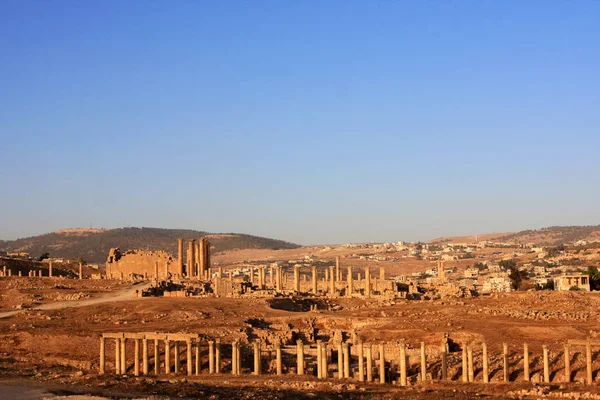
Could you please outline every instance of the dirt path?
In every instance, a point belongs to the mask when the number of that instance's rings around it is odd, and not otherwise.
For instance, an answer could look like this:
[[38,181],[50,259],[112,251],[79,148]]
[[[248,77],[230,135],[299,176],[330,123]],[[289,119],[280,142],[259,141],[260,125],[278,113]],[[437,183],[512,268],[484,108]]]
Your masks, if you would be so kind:
[[[43,304],[26,310],[55,310],[73,307],[82,307],[111,302],[116,302],[125,300],[140,299],[142,298],[134,297],[135,290],[143,290],[151,286],[150,282],[149,283],[138,284],[131,287],[122,289],[113,293],[109,293],[101,297],[91,299],[83,300],[60,301],[51,303]],[[16,311],[0,312],[0,319],[9,317],[25,310],[18,310]]]

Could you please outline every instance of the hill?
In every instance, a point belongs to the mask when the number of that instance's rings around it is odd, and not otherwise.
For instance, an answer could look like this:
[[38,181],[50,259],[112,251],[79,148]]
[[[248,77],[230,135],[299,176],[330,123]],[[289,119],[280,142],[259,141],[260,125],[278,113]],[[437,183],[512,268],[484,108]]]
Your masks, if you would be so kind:
[[[132,227],[106,230],[68,229],[42,235],[9,241],[0,241],[0,250],[12,252],[19,251],[27,252],[34,258],[48,251],[51,257],[60,257],[68,259],[77,259],[81,257],[89,263],[103,263],[106,259],[110,248],[117,247],[123,250],[138,249],[164,250],[177,255],[177,238],[192,239],[198,239],[203,236],[208,237],[213,247],[213,252],[217,252],[235,249],[293,249],[301,246],[289,242],[244,234],[211,234],[206,232],[193,230],[153,228],[138,228]],[[187,243],[183,246],[187,249]]]
[[434,239],[429,243],[443,243],[474,242],[476,237],[480,241],[505,242],[525,244],[528,243],[534,243],[538,245],[554,245],[572,243],[579,240],[585,240],[589,241],[600,240],[600,225],[592,226],[555,226],[532,230],[526,230],[514,233],[506,233],[465,236],[457,237],[449,237]]

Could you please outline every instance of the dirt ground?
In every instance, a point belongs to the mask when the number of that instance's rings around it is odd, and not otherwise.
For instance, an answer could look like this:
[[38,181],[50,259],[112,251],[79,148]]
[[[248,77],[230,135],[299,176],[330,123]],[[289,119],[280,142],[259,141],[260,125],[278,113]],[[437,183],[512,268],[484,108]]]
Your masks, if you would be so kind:
[[[465,399],[480,396],[505,397],[507,392],[531,388],[531,384],[523,384],[522,350],[524,341],[529,345],[532,375],[540,377],[542,370],[542,344],[550,347],[552,385],[561,385],[563,366],[563,344],[568,340],[600,336],[600,296],[595,293],[567,292],[528,292],[446,301],[386,301],[342,298],[328,300],[279,298],[275,299],[157,298],[121,298],[118,294],[128,289],[126,284],[113,281],[69,280],[46,278],[9,278],[0,281],[4,295],[11,290],[3,309],[39,293],[35,303],[51,303],[68,293],[82,293],[92,296],[114,296],[118,300],[85,306],[43,310],[24,309],[11,316],[0,319],[0,385],[41,385],[60,393],[89,393],[107,396],[159,395],[172,397],[243,398],[339,398],[341,392],[344,398],[450,398]],[[247,344],[242,350],[243,377],[199,375],[186,378],[160,375],[143,378],[114,376],[114,344],[107,340],[107,376],[98,377],[98,338],[102,332],[151,332],[196,333],[204,338],[220,338],[224,348],[225,371],[228,360],[226,344],[237,338],[246,343],[260,337],[266,345],[280,339],[290,345],[299,337],[307,342],[315,339],[330,340],[336,331],[355,332],[363,342],[372,344],[406,342],[408,346],[409,376],[418,374],[418,351],[421,340],[426,343],[433,383],[413,384],[408,390],[392,385],[359,385],[357,381],[330,379],[326,382],[316,381],[309,366],[308,376],[299,378],[286,368],[280,378],[268,372],[258,380],[250,376],[252,365],[252,349]],[[460,346],[474,346],[477,384],[460,384]],[[456,347],[449,357],[449,373],[453,383],[439,382],[440,361],[438,357],[440,345],[445,335]],[[573,381],[582,381],[585,376],[585,349],[572,348]],[[485,341],[488,347],[492,385],[481,384],[481,344]],[[508,343],[512,384],[502,384],[502,343]],[[600,358],[594,349],[594,377],[599,376]],[[268,368],[272,368],[272,351],[265,355]],[[389,356],[392,368],[398,368],[393,351]],[[575,383],[560,390],[583,390]],[[307,311],[307,304],[317,304],[318,312]],[[291,352],[285,365],[294,364]],[[203,354],[203,367],[208,362]],[[583,387],[588,392],[596,387]]]

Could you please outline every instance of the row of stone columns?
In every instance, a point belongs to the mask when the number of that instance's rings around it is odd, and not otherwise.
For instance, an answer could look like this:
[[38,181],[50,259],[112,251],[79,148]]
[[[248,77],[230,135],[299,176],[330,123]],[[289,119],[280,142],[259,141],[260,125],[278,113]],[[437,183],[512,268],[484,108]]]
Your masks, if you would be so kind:
[[[28,271],[28,277],[43,277],[44,275],[44,271],[45,270],[42,269],[38,270],[32,270]],[[12,271],[11,269],[6,267],[7,266],[3,266],[2,270],[0,270],[0,277],[11,277],[12,275]],[[48,277],[53,277],[53,271],[52,264],[49,265],[48,273]],[[18,275],[16,276],[22,277],[22,272],[18,270]]]
[[[186,261],[186,273],[187,277],[195,277],[199,279],[210,280],[210,267],[211,263],[210,258],[210,241],[203,237],[199,239],[197,245],[194,239],[189,240]],[[177,273],[180,277],[184,277],[184,259],[183,255],[184,239],[179,237],[178,242],[178,250]]]

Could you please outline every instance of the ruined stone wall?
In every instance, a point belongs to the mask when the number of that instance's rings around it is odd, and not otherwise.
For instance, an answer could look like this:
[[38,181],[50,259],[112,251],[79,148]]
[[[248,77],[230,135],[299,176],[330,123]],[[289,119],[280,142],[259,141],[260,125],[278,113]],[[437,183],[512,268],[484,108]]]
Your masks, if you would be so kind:
[[119,279],[122,278],[127,279],[134,275],[143,276],[151,279],[155,278],[156,269],[155,265],[158,261],[158,279],[166,279],[170,277],[169,274],[174,275],[177,271],[177,261],[169,253],[162,251],[133,250],[125,253],[116,261],[107,263],[106,272],[109,278]]

